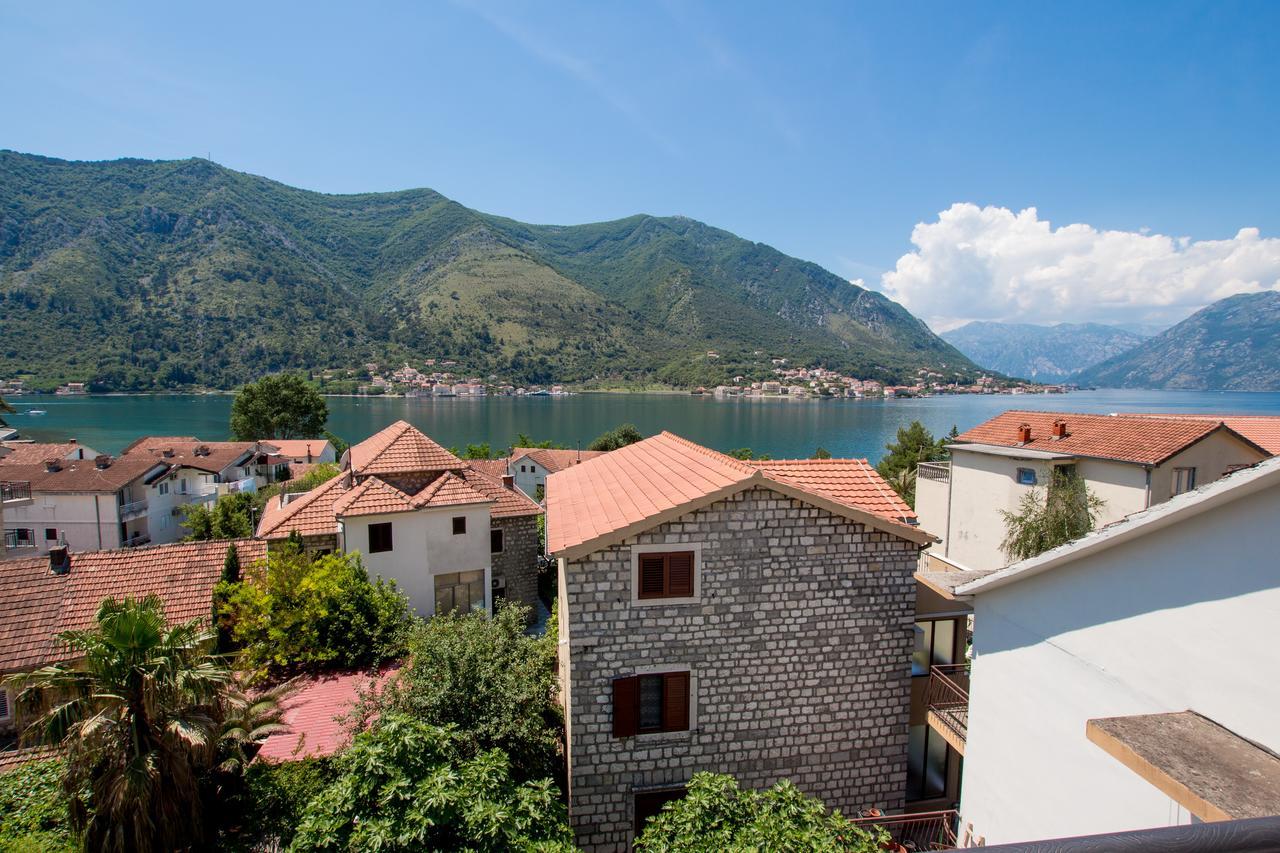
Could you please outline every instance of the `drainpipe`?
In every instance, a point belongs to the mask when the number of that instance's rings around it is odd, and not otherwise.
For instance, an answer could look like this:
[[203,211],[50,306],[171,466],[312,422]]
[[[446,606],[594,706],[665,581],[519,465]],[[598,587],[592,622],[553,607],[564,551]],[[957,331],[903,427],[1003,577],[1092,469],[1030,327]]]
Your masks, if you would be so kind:
[[1150,508],[1151,504],[1152,474],[1152,468],[1148,466],[1144,466],[1145,474],[1145,490],[1144,509]]
[[948,494],[947,517],[945,536],[944,557],[949,557],[949,552],[951,541],[950,532],[951,528],[953,483],[955,472],[954,455],[950,461],[948,473]]
[[94,494],[95,516],[95,527],[97,532],[98,550],[103,550],[100,508],[100,495]]

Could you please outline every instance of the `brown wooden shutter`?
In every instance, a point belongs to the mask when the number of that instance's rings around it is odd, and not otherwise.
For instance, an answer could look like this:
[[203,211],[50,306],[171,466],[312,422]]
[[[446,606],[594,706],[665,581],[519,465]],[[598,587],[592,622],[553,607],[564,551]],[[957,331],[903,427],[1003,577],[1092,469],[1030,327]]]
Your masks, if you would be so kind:
[[677,672],[664,674],[664,696],[663,727],[665,731],[681,731],[689,729],[689,672]]
[[693,552],[679,552],[667,555],[668,565],[668,594],[672,596],[689,597],[693,595]]
[[634,677],[614,679],[612,683],[613,699],[613,737],[628,737],[636,734],[638,727],[639,680]]
[[640,556],[640,598],[661,597],[665,593],[664,572],[664,559],[662,554],[646,554]]

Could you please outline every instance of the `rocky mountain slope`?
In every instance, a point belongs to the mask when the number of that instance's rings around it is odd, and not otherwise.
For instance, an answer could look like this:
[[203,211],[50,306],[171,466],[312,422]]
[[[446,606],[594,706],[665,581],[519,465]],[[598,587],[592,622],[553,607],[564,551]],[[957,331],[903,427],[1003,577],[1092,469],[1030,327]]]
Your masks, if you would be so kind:
[[1086,368],[1133,348],[1144,340],[1143,336],[1116,327],[1093,323],[1073,324],[1067,323],[1051,326],[977,321],[944,333],[942,337],[978,364],[1009,375],[1050,383],[1069,381]]

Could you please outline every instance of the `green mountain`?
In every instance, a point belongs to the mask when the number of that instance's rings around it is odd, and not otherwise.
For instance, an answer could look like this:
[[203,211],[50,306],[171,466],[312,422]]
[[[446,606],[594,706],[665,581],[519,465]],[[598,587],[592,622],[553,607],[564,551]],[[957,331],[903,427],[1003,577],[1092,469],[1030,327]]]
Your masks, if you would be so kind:
[[1086,368],[1140,344],[1146,336],[1133,333],[1117,327],[1093,323],[1063,323],[1051,326],[1028,324],[976,321],[944,333],[942,337],[978,364],[1004,374],[1050,383],[1067,381]]
[[1280,291],[1231,296],[1214,303],[1131,350],[1094,366],[1079,376],[1080,383],[1106,387],[1206,390],[1280,391]]
[[676,385],[709,384],[739,373],[762,375],[776,355],[895,382],[926,368],[950,375],[973,376],[978,368],[899,305],[816,266],[690,219],[643,216],[583,226],[534,226],[474,211],[429,190],[335,196],[300,190],[201,160],[72,162],[5,151],[0,152],[0,378],[23,374],[42,384],[82,379],[105,391],[201,386],[228,388],[274,370],[345,368],[434,357],[456,359],[465,371],[519,382],[666,381]]

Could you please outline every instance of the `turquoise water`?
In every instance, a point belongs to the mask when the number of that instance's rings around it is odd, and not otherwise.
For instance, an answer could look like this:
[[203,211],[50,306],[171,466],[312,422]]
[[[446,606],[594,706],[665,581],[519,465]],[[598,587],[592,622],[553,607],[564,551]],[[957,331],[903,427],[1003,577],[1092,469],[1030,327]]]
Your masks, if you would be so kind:
[[[956,425],[962,431],[1010,408],[1108,413],[1118,411],[1280,414],[1280,393],[1127,391],[1105,390],[1060,395],[950,396],[884,401],[755,399],[718,399],[685,395],[587,394],[566,397],[450,399],[328,398],[331,430],[349,441],[356,441],[403,417],[448,447],[488,441],[496,448],[508,446],[519,431],[538,439],[549,438],[568,445],[585,444],[623,421],[636,424],[645,435],[666,429],[720,450],[747,447],[778,457],[807,456],[820,445],[835,455],[878,458],[899,427],[918,419],[937,435]],[[116,453],[140,435],[192,435],[208,440],[227,439],[231,396],[90,396],[78,397],[19,397],[10,401],[20,411],[6,419],[26,437],[41,440],[75,438],[100,452]],[[47,416],[25,415],[30,408],[47,409]]]

